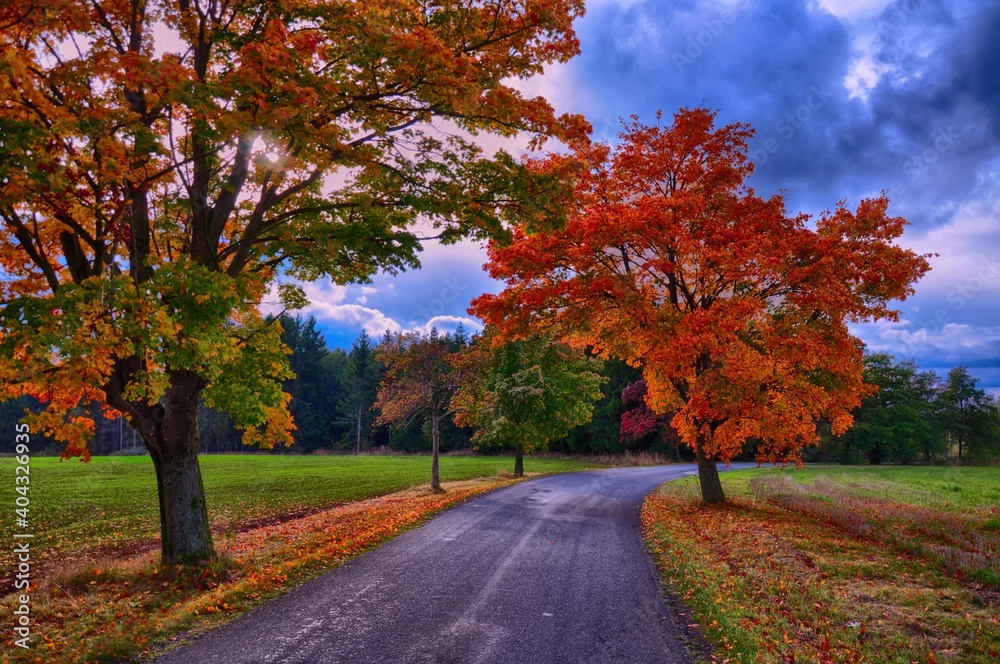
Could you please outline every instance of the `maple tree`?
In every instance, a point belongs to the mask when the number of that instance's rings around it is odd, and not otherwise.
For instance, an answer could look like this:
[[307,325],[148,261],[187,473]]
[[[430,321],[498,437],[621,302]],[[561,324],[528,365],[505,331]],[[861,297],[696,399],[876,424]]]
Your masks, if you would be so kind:
[[[567,140],[588,130],[581,117],[557,117],[544,98],[526,98],[510,85],[579,52],[571,21],[583,13],[583,0],[278,0],[9,0],[0,5],[0,351],[1,397],[35,394],[48,404],[31,422],[66,443],[64,456],[84,456],[93,424],[79,408],[84,402],[104,402],[110,414],[122,413],[144,439],[157,471],[163,560],[199,560],[214,556],[197,455],[196,410],[199,398],[230,415],[252,445],[288,443],[292,426],[281,382],[290,376],[277,325],[264,322],[256,307],[282,275],[307,280],[326,276],[341,284],[417,265],[418,221],[445,242],[502,233],[505,218],[545,215],[562,189],[554,178],[538,177],[503,151],[487,155],[475,142],[475,134],[524,135],[537,147],[549,136]],[[306,302],[303,291],[286,283],[278,291],[290,310]]]
[[787,213],[780,194],[764,200],[745,184],[754,167],[746,155],[751,128],[739,123],[715,129],[713,112],[700,108],[679,110],[670,126],[645,126],[635,118],[624,126],[618,145],[579,144],[571,157],[588,164],[577,180],[577,205],[563,231],[517,229],[511,245],[491,244],[489,269],[493,277],[507,281],[505,291],[474,300],[473,311],[511,336],[540,331],[642,367],[647,384],[646,404],[656,413],[674,412],[671,424],[696,454],[703,501],[725,501],[715,462],[731,460],[748,437],[759,439],[758,461],[798,461],[803,446],[817,442],[817,419],[827,418],[838,435],[851,426],[851,412],[872,389],[863,382],[862,344],[849,333],[847,323],[898,317],[888,304],[911,293],[913,284],[930,268],[925,258],[895,244],[907,221],[887,214],[887,198],[866,199],[852,212],[842,203],[816,219]]
[[383,341],[376,352],[378,359],[385,367],[374,408],[380,411],[375,424],[406,427],[415,417],[426,416],[431,422],[432,451],[431,488],[440,492],[439,457],[442,419],[452,412],[450,402],[463,377],[463,371],[454,363],[458,348],[453,348],[451,340],[441,336],[433,329],[426,337],[415,332],[400,333]]
[[463,379],[451,401],[457,425],[473,427],[477,430],[472,439],[476,447],[506,447],[515,449],[515,477],[523,477],[523,454],[543,449],[551,440],[564,436],[573,428],[589,421],[593,414],[594,402],[602,396],[600,386],[608,379],[600,374],[600,361],[566,345],[539,336],[505,343],[494,343],[495,336],[490,329],[456,362],[463,368]]

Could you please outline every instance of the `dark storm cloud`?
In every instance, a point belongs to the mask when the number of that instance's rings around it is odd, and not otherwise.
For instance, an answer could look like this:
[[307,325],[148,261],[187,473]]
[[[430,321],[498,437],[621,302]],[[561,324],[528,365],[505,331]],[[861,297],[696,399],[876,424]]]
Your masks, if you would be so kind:
[[[911,5],[897,2],[884,11],[880,20],[875,60],[888,70],[868,96],[874,125],[889,139],[874,145],[888,159],[863,175],[892,174],[892,192],[917,223],[936,223],[936,213],[946,215],[948,206],[983,193],[981,178],[983,169],[996,157],[998,149],[997,122],[1000,112],[997,78],[1000,48],[995,36],[1000,25],[1000,11],[978,3],[946,3],[926,1],[913,3],[914,10],[904,15],[899,8]],[[921,219],[920,210],[926,210],[926,219]]]
[[[931,262],[935,269],[918,287],[918,296],[903,304],[903,324],[866,327],[863,336],[874,347],[927,362],[946,357],[949,363],[1000,357],[996,304],[1000,278],[980,279],[980,263],[1000,254],[1000,224],[990,223],[1000,212],[1000,38],[1000,5],[976,0],[902,0],[843,21],[815,1],[741,2],[595,0],[579,27],[584,54],[568,66],[575,88],[574,100],[604,138],[613,140],[620,127],[618,119],[634,114],[651,123],[658,108],[669,114],[684,105],[719,109],[719,122],[749,122],[758,131],[750,150],[757,169],[750,183],[764,196],[783,189],[790,209],[818,213],[845,198],[851,206],[861,198],[889,189],[894,213],[904,215],[913,224],[903,242],[942,254]],[[989,387],[1000,387],[996,372],[978,368]],[[971,284],[977,288],[966,296],[961,290]]]
[[[599,137],[614,141],[622,119],[636,113],[647,124],[661,108],[668,116],[682,106],[718,109],[720,123],[747,122],[758,131],[750,150],[758,169],[749,183],[763,196],[784,190],[789,210],[817,214],[845,198],[849,205],[888,189],[894,205],[891,210],[913,223],[902,243],[923,252],[937,252],[932,271],[917,287],[917,296],[902,304],[903,322],[859,327],[858,332],[872,348],[914,358],[921,364],[979,362],[972,370],[997,392],[1000,387],[1000,324],[996,305],[1000,294],[1000,242],[1000,3],[995,0],[900,0],[896,2],[829,0],[590,0],[587,15],[577,25],[583,54],[547,78],[542,88],[559,110],[586,114]],[[424,269],[395,278],[377,277],[361,303],[352,289],[340,307],[364,305],[372,311],[348,310],[355,320],[385,318],[404,329],[424,326],[436,316],[464,317],[470,298],[502,287],[479,270],[484,252],[472,245],[436,249],[423,258]],[[341,337],[356,334],[360,324],[337,323]],[[837,17],[823,7],[840,7]],[[460,294],[448,290],[457,281]]]
[[[894,198],[934,220],[926,203],[963,199],[976,187],[979,164],[996,153],[995,119],[1000,113],[1000,39],[1000,9],[983,10],[982,4],[907,0],[891,4],[869,25],[850,26],[806,0],[742,4],[651,0],[630,5],[598,3],[579,27],[586,51],[572,66],[579,84],[592,92],[584,99],[585,111],[603,136],[616,134],[618,117],[637,113],[648,122],[657,108],[670,113],[679,107],[703,105],[720,110],[721,122],[747,121],[758,130],[752,149],[758,168],[752,184],[764,193],[786,189],[791,206],[818,212],[843,197],[853,200],[892,187]],[[852,38],[860,35],[873,40],[868,49],[872,63],[888,70],[864,98],[853,96],[844,83],[859,52]]]
[[686,3],[649,0],[623,10],[614,5],[598,5],[581,28],[584,43],[596,42],[598,46],[575,62],[580,83],[603,94],[586,113],[606,137],[618,131],[617,117],[637,113],[648,123],[658,108],[670,113],[682,106],[706,106],[720,111],[720,122],[748,122],[758,131],[754,146],[758,171],[754,184],[763,190],[794,188],[803,171],[834,169],[836,156],[827,147],[839,139],[839,132],[830,130],[854,113],[841,83],[847,70],[850,41],[847,29],[833,16],[808,10],[805,2],[783,2],[768,6],[747,2],[733,6],[711,3]]

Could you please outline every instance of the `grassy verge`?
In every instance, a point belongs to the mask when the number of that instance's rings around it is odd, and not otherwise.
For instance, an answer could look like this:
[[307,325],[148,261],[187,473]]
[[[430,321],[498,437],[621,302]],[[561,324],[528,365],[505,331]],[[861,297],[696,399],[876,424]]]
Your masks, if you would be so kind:
[[991,468],[950,468],[884,469],[821,468],[801,471],[772,469],[727,473],[722,478],[730,503],[721,507],[701,506],[694,477],[664,485],[648,497],[642,512],[643,530],[665,580],[692,610],[693,622],[716,648],[715,661],[744,662],[952,662],[992,664],[1000,659],[1000,557],[1000,470]]
[[[33,565],[37,571],[56,561],[59,565],[100,555],[129,554],[158,547],[159,527],[155,474],[149,457],[95,457],[88,463],[39,457],[31,460],[30,509]],[[217,538],[275,520],[299,516],[341,504],[391,493],[429,482],[430,459],[423,456],[328,456],[204,455],[201,462],[212,526]],[[490,476],[513,469],[513,459],[501,457],[441,457],[441,480],[447,482]],[[14,458],[0,458],[0,506],[13,508],[15,500]],[[525,470],[544,473],[578,470],[593,466],[569,460],[528,458]],[[9,542],[15,521],[7,517],[0,520],[0,541]],[[0,569],[9,570],[14,563],[11,547],[0,548]],[[9,590],[9,578],[0,579],[0,596]]]
[[[163,644],[178,634],[209,629],[279,593],[399,534],[439,511],[475,495],[509,484],[510,458],[442,458],[442,474],[447,492],[437,495],[424,488],[406,488],[426,481],[430,460],[418,457],[207,457],[203,466],[208,499],[213,505],[219,562],[192,575],[192,569],[160,567],[153,534],[156,528],[155,487],[147,459],[96,459],[92,465],[61,464],[38,458],[32,462],[32,540],[31,650],[13,647],[14,593],[0,599],[4,640],[0,662],[62,663],[148,661]],[[579,469],[582,464],[553,460],[528,460],[529,471],[558,472]]]

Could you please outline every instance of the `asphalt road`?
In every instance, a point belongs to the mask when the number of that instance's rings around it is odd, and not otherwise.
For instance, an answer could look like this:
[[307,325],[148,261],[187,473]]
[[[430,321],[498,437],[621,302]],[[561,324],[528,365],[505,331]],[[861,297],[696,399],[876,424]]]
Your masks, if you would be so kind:
[[656,572],[640,536],[638,517],[643,497],[659,483],[697,472],[692,465],[604,470],[553,476],[528,481],[476,498],[443,513],[424,525],[274,600],[158,660],[159,664],[213,664],[438,663],[443,664],[614,663],[631,664],[691,662],[679,638],[681,625],[662,595]]

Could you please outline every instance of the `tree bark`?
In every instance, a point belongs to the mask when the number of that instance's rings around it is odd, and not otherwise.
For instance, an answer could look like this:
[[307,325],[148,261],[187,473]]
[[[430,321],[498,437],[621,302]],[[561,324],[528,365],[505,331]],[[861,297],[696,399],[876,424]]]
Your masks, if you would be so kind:
[[362,405],[359,401],[357,419],[356,449],[356,454],[360,454],[361,440],[362,416]]
[[431,415],[432,423],[432,458],[431,481],[431,488],[435,491],[442,491],[439,476],[439,458],[440,436],[440,414],[435,411]]
[[161,409],[157,411],[163,419],[155,427],[151,442],[147,440],[156,473],[160,512],[162,561],[166,564],[199,562],[215,558],[203,482],[198,459],[199,443],[197,424],[197,402],[202,388],[198,376],[180,372],[172,376],[171,386],[166,392]]
[[517,478],[523,477],[524,473],[523,454],[523,449],[521,445],[517,445],[515,448],[515,460],[514,477]]
[[696,450],[700,485],[703,502],[709,504],[721,504],[725,502],[725,497],[715,460],[708,457],[704,451],[703,444],[699,441]]

